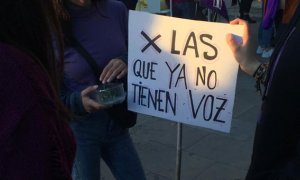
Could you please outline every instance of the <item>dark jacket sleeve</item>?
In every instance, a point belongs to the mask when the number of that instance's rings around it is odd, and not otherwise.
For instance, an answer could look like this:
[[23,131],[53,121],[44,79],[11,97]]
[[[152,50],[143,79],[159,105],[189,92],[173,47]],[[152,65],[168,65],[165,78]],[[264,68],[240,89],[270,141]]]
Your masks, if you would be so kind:
[[62,101],[66,106],[68,108],[76,115],[83,116],[81,115],[86,115],[87,113],[84,108],[83,105],[82,101],[81,94],[80,92],[72,92],[68,90],[67,89],[63,84],[62,86],[60,96],[60,98]]

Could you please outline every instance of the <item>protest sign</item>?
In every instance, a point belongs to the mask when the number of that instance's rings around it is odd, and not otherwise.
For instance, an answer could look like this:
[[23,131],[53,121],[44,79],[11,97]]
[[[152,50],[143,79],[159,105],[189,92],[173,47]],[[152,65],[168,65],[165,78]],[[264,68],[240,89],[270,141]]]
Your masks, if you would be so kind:
[[144,12],[130,11],[129,18],[129,39],[128,76],[128,109],[137,112],[191,125],[199,126],[225,132],[229,132],[230,130],[235,93],[238,66],[229,47],[226,42],[226,34],[231,33],[242,36],[243,27],[239,25],[231,25],[223,23],[216,23],[190,20],[152,14]]

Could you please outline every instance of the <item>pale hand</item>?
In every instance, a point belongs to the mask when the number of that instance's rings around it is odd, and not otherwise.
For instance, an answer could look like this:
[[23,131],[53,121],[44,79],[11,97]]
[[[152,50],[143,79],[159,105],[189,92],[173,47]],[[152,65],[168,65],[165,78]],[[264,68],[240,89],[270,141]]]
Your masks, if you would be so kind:
[[85,111],[89,113],[99,111],[97,110],[104,109],[109,107],[111,106],[105,105],[103,105],[98,103],[90,97],[91,94],[95,92],[98,87],[97,85],[93,86],[89,86],[82,91],[81,93],[82,103],[85,110]]
[[242,42],[237,42],[232,34],[228,34],[226,38],[227,42],[242,70],[249,75],[253,75],[255,71],[258,67],[260,63],[255,56],[255,55],[250,52],[249,38],[249,27],[246,21],[240,19],[236,19],[232,21],[231,20],[230,24],[235,25],[244,25],[244,30],[242,40]]
[[103,70],[100,76],[99,80],[104,84],[110,82],[116,78],[119,79],[123,77],[127,74],[128,71],[127,66],[121,59],[112,59],[106,66]]

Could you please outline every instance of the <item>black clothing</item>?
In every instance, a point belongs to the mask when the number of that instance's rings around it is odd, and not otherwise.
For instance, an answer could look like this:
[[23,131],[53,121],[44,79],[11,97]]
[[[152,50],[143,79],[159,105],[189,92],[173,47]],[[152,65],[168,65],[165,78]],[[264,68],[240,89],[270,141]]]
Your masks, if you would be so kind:
[[[288,30],[289,33],[283,33],[283,36],[277,44],[270,63],[270,70],[268,74],[268,83],[263,100],[260,119],[258,121],[254,140],[252,160],[246,179],[247,180],[300,180],[300,82],[299,78],[300,64],[299,48],[300,38],[300,22],[299,24],[300,11],[299,6],[298,8]],[[282,54],[279,53],[283,47]],[[277,62],[277,57],[279,57]]]
[[251,18],[250,18],[249,14],[253,0],[240,0],[239,3],[240,1],[239,5],[240,9],[239,10],[240,14],[240,18],[245,20],[249,22],[250,23],[256,23],[256,21]]
[[121,1],[125,4],[127,8],[131,10],[135,10],[137,2],[137,0],[118,0]]
[[239,6],[240,4],[240,15],[243,16],[245,12],[247,15],[250,11],[253,0],[241,0]]

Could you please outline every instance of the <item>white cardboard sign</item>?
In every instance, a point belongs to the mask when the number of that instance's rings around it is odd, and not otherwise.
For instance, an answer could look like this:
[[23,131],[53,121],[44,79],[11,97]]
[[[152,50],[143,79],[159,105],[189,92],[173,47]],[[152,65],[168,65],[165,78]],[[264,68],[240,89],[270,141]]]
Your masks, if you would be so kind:
[[183,123],[212,129],[224,132],[230,132],[232,113],[234,102],[238,65],[233,56],[226,42],[226,34],[231,33],[241,36],[243,30],[242,26],[190,20],[152,14],[144,12],[130,11],[129,18],[129,41],[128,74],[128,109],[132,111]]

